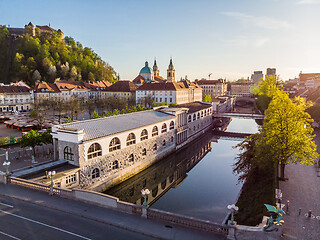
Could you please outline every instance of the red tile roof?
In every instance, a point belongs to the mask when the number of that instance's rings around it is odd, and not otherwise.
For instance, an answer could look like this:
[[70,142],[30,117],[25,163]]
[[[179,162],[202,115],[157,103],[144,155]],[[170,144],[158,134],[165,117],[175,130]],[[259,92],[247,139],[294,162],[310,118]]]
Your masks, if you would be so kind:
[[304,82],[308,80],[312,80],[315,79],[313,80],[319,79],[320,81],[320,73],[301,73],[299,74],[300,80],[300,82]]
[[27,87],[21,86],[0,86],[0,93],[29,93],[30,91]]
[[105,91],[114,92],[133,92],[138,88],[135,84],[128,80],[122,80],[124,81],[119,81],[115,83],[106,89]]
[[145,83],[145,82],[144,78],[140,75],[138,75],[132,82],[135,84],[141,84]]

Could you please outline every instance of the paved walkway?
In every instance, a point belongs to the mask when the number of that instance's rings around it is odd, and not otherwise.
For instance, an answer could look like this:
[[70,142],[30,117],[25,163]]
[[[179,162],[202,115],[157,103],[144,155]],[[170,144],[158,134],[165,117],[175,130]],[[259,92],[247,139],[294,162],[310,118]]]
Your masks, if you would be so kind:
[[[316,240],[320,239],[320,220],[318,220],[316,216],[320,216],[320,177],[317,177],[317,174],[315,166],[295,165],[286,165],[285,174],[289,179],[288,181],[280,182],[280,188],[283,193],[283,204],[288,200],[290,201],[288,214],[284,217],[283,234],[284,235],[283,239],[288,240],[294,239],[303,240]],[[311,209],[313,217],[309,218],[304,215]],[[299,216],[299,208],[301,208],[301,213]],[[286,207],[284,209],[286,212]]]
[[[139,216],[119,212],[109,208],[104,208],[77,201],[66,199],[56,196],[50,196],[46,193],[32,190],[13,185],[0,184],[0,194],[5,196],[22,200],[53,209],[80,216],[108,224],[117,227],[131,231],[141,233],[145,235],[161,239],[179,239],[188,240],[195,239],[199,240],[204,239],[209,239],[213,240],[218,239],[224,239],[224,237],[215,235],[210,233],[203,232],[174,225],[143,218]],[[168,227],[169,224],[172,227]]]

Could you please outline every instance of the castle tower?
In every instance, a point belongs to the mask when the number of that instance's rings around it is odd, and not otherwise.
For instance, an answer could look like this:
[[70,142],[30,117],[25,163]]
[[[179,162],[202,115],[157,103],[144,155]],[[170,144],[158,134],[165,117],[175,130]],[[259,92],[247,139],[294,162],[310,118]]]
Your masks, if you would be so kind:
[[159,72],[158,67],[156,61],[156,60],[155,58],[153,68],[154,76],[159,76]]
[[170,62],[169,66],[167,70],[167,81],[170,82],[175,82],[175,72],[172,62],[172,58],[170,58]]

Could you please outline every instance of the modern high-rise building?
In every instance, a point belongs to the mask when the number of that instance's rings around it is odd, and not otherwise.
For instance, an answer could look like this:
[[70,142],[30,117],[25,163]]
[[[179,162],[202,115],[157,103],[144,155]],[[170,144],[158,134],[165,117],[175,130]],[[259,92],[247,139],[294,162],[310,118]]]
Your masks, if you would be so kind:
[[262,80],[264,76],[262,71],[254,71],[254,72],[251,76],[251,81],[255,83]]
[[276,76],[276,68],[267,68],[266,76]]

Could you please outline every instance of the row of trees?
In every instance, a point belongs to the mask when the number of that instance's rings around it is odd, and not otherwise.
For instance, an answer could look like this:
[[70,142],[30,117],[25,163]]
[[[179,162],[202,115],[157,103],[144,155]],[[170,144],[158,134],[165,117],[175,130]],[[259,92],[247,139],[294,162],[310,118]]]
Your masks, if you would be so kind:
[[265,109],[265,117],[263,125],[259,132],[243,142],[238,146],[243,151],[239,156],[238,161],[235,166],[235,173],[243,172],[239,179],[244,179],[250,170],[254,168],[262,168],[270,162],[280,165],[280,179],[284,179],[284,175],[285,165],[291,163],[297,163],[309,165],[314,164],[318,156],[312,134],[313,130],[310,124],[314,121],[306,111],[312,104],[303,98],[297,97],[291,100],[287,93],[282,90],[282,85],[277,77],[267,76],[264,80],[255,87],[255,92],[260,100],[260,104],[261,110]]
[[[77,42],[70,37],[63,38],[61,31],[55,31],[52,33],[44,33],[40,34],[40,30],[36,28],[36,36],[34,37],[26,33],[15,40],[10,38],[9,30],[5,27],[0,27],[0,52],[2,53],[0,57],[0,81],[7,77],[8,82],[22,79],[31,86],[34,86],[35,82],[40,80],[48,82],[52,82],[57,78],[61,78],[67,80],[84,80],[95,81],[106,80],[112,82],[117,81],[119,77],[111,66],[105,62],[91,49],[87,47],[83,47],[81,43]],[[10,72],[5,70],[10,68]]]
[[61,118],[66,117],[70,119],[67,121],[73,121],[74,119],[78,119],[79,115],[83,114],[87,114],[91,118],[93,115],[94,111],[102,113],[105,111],[113,111],[116,109],[126,109],[131,107],[135,105],[135,99],[131,99],[127,100],[120,98],[116,96],[112,97],[106,97],[108,96],[98,98],[86,99],[81,98],[73,96],[71,98],[65,99],[61,97],[57,97],[46,99],[37,99],[34,103],[34,110],[30,110],[30,116],[37,120],[40,127],[47,119],[50,114],[58,116],[59,123],[61,123]]

